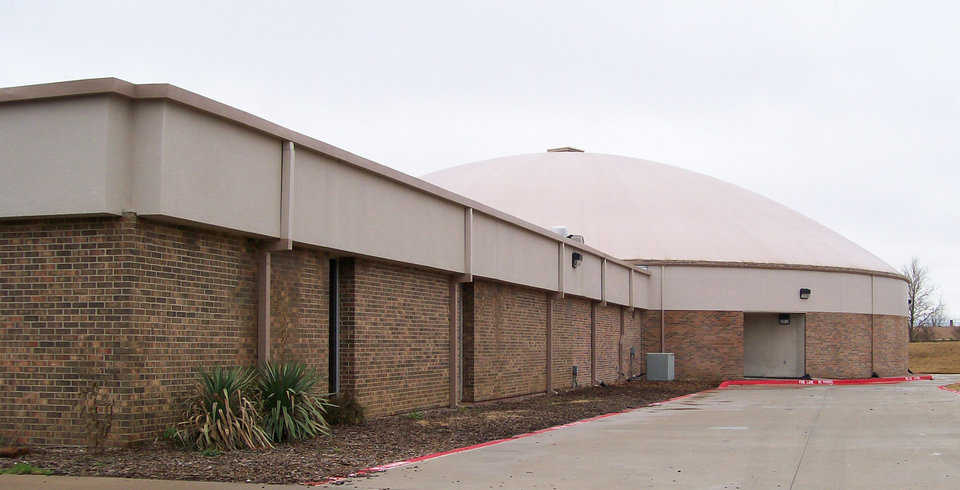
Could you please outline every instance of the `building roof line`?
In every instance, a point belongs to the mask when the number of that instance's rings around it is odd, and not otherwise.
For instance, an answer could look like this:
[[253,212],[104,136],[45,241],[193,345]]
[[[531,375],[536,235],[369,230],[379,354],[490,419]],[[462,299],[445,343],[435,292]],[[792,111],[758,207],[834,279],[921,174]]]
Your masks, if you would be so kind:
[[636,269],[634,265],[601,251],[559,235],[547,229],[394,169],[301,133],[289,129],[250,113],[215,100],[167,83],[136,84],[113,77],[107,77],[4,88],[0,88],[0,103],[28,101],[94,95],[117,95],[133,99],[155,99],[171,101],[214,116],[293,143],[363,170],[399,183],[419,191],[470,208],[566,245],[598,256],[642,274],[649,275],[646,271]]
[[889,272],[858,268],[801,264],[795,264],[739,261],[715,261],[693,260],[633,259],[627,259],[625,261],[638,266],[660,266],[715,267],[764,269],[779,270],[792,270],[847,273],[884,277],[906,281],[908,279],[903,275]]

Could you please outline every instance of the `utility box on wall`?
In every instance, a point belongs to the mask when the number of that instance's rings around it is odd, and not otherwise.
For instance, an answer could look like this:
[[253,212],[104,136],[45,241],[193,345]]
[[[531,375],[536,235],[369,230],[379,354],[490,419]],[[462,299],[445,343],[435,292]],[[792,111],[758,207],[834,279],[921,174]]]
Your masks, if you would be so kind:
[[647,363],[646,361],[647,371],[646,376],[649,381],[673,381],[675,376],[674,365],[674,353],[647,353]]

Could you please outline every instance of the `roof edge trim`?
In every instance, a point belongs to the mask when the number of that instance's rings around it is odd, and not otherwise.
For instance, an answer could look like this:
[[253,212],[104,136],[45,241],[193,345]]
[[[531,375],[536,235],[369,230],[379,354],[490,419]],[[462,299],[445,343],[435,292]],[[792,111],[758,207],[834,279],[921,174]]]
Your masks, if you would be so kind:
[[746,268],[781,270],[796,270],[822,272],[848,273],[891,278],[906,281],[906,277],[900,274],[883,271],[855,268],[798,264],[765,263],[759,262],[704,261],[700,260],[667,260],[645,259],[626,259],[627,262],[637,266],[674,266],[707,267]]
[[118,95],[133,99],[159,99],[172,101],[208,114],[299,145],[360,169],[391,180],[424,193],[470,208],[532,232],[606,259],[611,262],[648,276],[647,272],[636,268],[634,264],[583,244],[560,236],[551,231],[425,181],[298,132],[289,129],[245,111],[173,85],[164,83],[136,84],[114,77],[98,78],[0,88],[0,104],[4,103],[92,95]]

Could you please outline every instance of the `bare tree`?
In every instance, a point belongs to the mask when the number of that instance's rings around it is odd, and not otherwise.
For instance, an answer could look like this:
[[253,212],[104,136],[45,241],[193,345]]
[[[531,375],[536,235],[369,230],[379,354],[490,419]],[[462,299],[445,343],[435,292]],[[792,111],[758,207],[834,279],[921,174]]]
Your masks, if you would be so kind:
[[923,324],[931,326],[942,326],[947,325],[948,321],[949,321],[947,317],[944,304],[941,296],[931,310]]
[[908,281],[908,303],[910,335],[910,340],[917,340],[923,326],[936,326],[936,322],[942,322],[945,317],[945,308],[941,298],[935,302],[933,298],[936,288],[930,281],[927,268],[921,264],[915,256],[909,264],[904,266],[901,271]]

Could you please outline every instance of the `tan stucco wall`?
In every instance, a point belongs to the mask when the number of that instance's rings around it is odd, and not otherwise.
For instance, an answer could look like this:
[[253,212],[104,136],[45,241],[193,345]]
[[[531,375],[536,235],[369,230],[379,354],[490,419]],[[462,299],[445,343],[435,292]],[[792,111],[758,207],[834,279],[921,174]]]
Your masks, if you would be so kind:
[[160,214],[274,237],[279,234],[280,207],[281,142],[271,137],[257,133],[229,122],[213,118],[174,103],[165,103],[163,109],[162,141],[160,151],[161,160],[152,164],[160,168],[159,182],[151,181],[155,185],[160,185],[159,200],[139,201],[138,214]]
[[125,169],[126,133],[127,102],[119,97],[102,95],[77,98],[22,102],[0,105],[0,148],[3,163],[0,168],[0,215],[6,217],[98,213],[120,214],[126,204],[122,184],[128,179]]
[[658,301],[652,301],[650,293],[653,277],[637,273],[633,273],[632,276],[633,285],[634,307],[648,309],[660,307]]
[[907,284],[905,281],[884,277],[874,277],[874,301],[875,309],[874,313],[880,315],[891,315],[904,317],[908,316],[907,291]]
[[606,300],[617,304],[628,305],[630,301],[629,292],[629,280],[630,270],[617,264],[608,262],[606,274]]
[[464,208],[361,170],[337,162],[320,154],[302,149],[296,152],[293,238],[297,241],[330,248],[460,272],[464,270]]
[[[0,217],[134,212],[140,215],[180,219],[267,237],[280,236],[283,139],[168,99],[135,99],[108,94],[0,104],[1,157],[5,164],[0,169]],[[292,240],[305,244],[459,273],[467,272],[465,205],[305,147],[296,147],[293,167]],[[570,264],[575,247],[566,245],[563,260],[559,259],[559,237],[534,231],[530,226],[497,214],[493,215],[474,209],[472,225],[472,273],[482,277],[550,290],[560,290],[558,265],[563,269],[565,293],[601,300],[601,256],[588,248],[576,250],[584,256],[583,265],[574,270]],[[610,258],[607,264],[606,301],[616,304],[629,305],[628,268]],[[635,291],[642,291],[646,275],[635,273]]]
[[[601,259],[598,257],[567,245],[564,250],[565,255],[563,260],[564,292],[597,300],[601,299]],[[574,252],[579,253],[583,256],[582,262],[575,270],[572,266],[572,257]]]
[[[750,311],[755,312],[829,312],[893,314],[902,315],[906,303],[905,282],[897,279],[877,276],[873,278],[874,295],[871,299],[871,276],[857,273],[803,270],[692,266],[665,266],[663,281],[663,305],[666,310]],[[661,266],[649,267],[650,273],[648,300],[651,308],[659,308]],[[799,298],[799,288],[808,288],[812,290],[810,298],[804,301]]]
[[473,224],[473,265],[475,274],[483,277],[496,278],[534,287],[552,290],[558,289],[558,274],[557,270],[558,242],[534,235],[510,224],[484,214],[475,212]]

